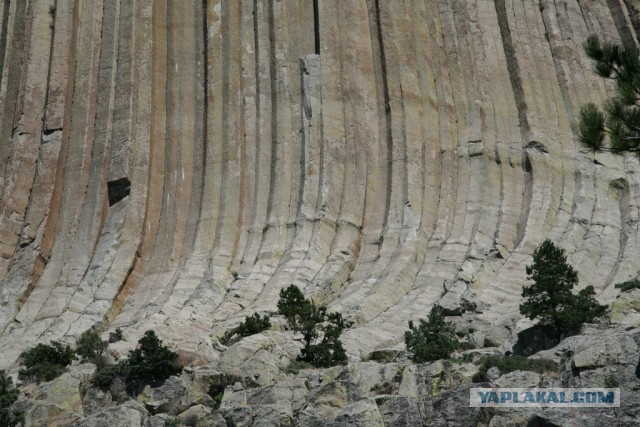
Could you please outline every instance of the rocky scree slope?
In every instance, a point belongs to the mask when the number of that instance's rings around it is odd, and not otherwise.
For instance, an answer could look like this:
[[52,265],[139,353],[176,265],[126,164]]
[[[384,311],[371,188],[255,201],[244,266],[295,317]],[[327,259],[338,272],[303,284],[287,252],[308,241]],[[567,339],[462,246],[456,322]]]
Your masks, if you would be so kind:
[[[230,346],[221,359],[208,365],[187,369],[179,377],[173,376],[160,385],[146,387],[135,397],[126,394],[121,383],[115,383],[107,390],[100,389],[90,382],[97,368],[92,364],[74,364],[68,372],[48,383],[23,386],[21,399],[13,406],[24,413],[24,427],[48,425],[160,427],[170,425],[205,426],[245,425],[250,426],[467,426],[471,427],[502,426],[640,426],[640,382],[637,377],[640,337],[640,329],[605,328],[590,326],[581,335],[568,338],[552,349],[537,353],[531,357],[549,359],[558,363],[558,367],[539,372],[523,371],[502,372],[494,367],[487,371],[485,382],[471,383],[483,357],[499,354],[496,348],[465,351],[466,357],[417,365],[410,363],[402,352],[393,351],[377,352],[376,361],[352,361],[348,365],[322,369],[304,369],[295,373],[285,367],[300,349],[289,332],[273,331],[250,337]],[[611,387],[616,381],[623,389],[620,408],[609,409],[587,408],[469,408],[469,387]],[[210,384],[223,384],[212,393]]]

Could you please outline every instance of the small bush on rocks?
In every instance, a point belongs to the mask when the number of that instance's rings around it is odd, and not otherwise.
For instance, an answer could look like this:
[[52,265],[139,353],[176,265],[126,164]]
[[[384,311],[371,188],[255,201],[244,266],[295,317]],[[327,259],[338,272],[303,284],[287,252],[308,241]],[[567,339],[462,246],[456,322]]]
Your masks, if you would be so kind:
[[433,307],[426,321],[422,318],[419,325],[415,326],[413,322],[409,320],[409,331],[405,331],[405,340],[406,346],[411,354],[411,359],[416,363],[423,363],[443,359],[448,359],[455,350],[461,347],[461,345],[456,337],[453,325],[445,320],[442,307],[436,304]]
[[311,369],[314,367],[310,363],[298,360],[294,360],[288,365],[286,369],[286,373],[290,373],[296,375],[302,370],[307,369]]
[[317,306],[303,295],[301,291],[294,284],[280,291],[280,298],[277,305],[279,313],[286,318],[290,327],[303,335],[305,345],[298,360],[310,363],[313,367],[328,367],[347,363],[347,355],[339,338],[343,330],[351,326],[351,322],[344,319],[340,313],[328,313],[325,306]]
[[93,360],[101,356],[108,346],[107,342],[102,340],[98,334],[98,333],[93,330],[86,330],[79,338],[76,344],[76,354],[80,356],[83,361]]
[[157,381],[162,381],[173,375],[179,375],[182,371],[182,366],[177,363],[178,354],[163,345],[161,340],[157,337],[154,331],[148,330],[138,342],[140,346],[134,350],[130,351],[127,363],[128,369],[127,383],[149,383]]
[[220,341],[226,345],[230,341],[233,336],[237,335],[241,337],[246,337],[252,335],[254,335],[269,329],[271,326],[270,318],[266,315],[261,317],[258,313],[255,313],[251,316],[247,316],[244,321],[237,327],[230,330],[224,335]]
[[6,375],[4,370],[0,370],[0,426],[12,427],[17,425],[21,422],[23,418],[21,413],[17,411],[13,411],[11,408],[13,404],[18,398],[19,394],[19,390],[13,386],[11,378]]
[[239,325],[236,329],[237,334],[243,337],[253,335],[269,329],[271,326],[270,318],[265,314],[262,318],[257,312],[252,316],[247,316],[244,322]]
[[616,376],[612,373],[605,378],[604,384],[606,388],[615,388],[620,386],[619,382]]
[[546,359],[529,359],[525,357],[516,355],[510,356],[502,356],[494,355],[483,358],[480,362],[480,366],[479,370],[473,377],[473,382],[482,382],[487,381],[486,375],[488,370],[493,367],[497,367],[502,375],[514,371],[527,371],[536,372],[542,374],[548,372],[558,372],[558,365],[554,361]]
[[107,364],[97,371],[92,380],[93,384],[105,391],[109,390],[116,378],[120,378],[123,380],[127,377],[128,373],[128,367],[126,361],[122,361],[115,364]]
[[209,396],[213,399],[214,403],[213,407],[217,410],[220,406],[225,390],[227,386],[233,385],[238,382],[242,382],[242,378],[237,376],[223,373],[218,375],[214,376],[210,379],[210,383],[208,392]]
[[130,351],[128,359],[122,360],[118,363],[112,364],[103,361],[92,380],[93,384],[104,390],[108,390],[119,377],[126,385],[128,392],[133,393],[142,384],[152,384],[163,381],[173,375],[179,375],[182,371],[182,366],[177,363],[178,354],[167,348],[152,330],[148,330],[138,342],[139,347]]
[[615,287],[616,288],[621,290],[621,292],[628,292],[634,289],[640,289],[640,281],[639,279],[635,279],[633,280],[624,282],[616,284]]
[[122,330],[120,328],[116,328],[115,332],[110,332],[109,335],[109,343],[114,343],[120,341],[124,339]]
[[74,352],[69,345],[65,346],[61,343],[57,341],[53,341],[49,344],[39,344],[21,354],[21,360],[25,368],[19,371],[19,378],[26,381],[50,381],[66,372],[66,367],[75,359]]

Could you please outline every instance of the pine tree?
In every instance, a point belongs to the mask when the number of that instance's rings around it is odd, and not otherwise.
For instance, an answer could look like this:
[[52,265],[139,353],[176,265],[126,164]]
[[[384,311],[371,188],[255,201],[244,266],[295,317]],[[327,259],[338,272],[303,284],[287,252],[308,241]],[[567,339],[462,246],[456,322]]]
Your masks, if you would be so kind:
[[84,361],[89,360],[93,360],[102,354],[109,344],[105,341],[101,340],[99,334],[91,329],[84,332],[79,338],[76,344],[76,352]]
[[533,285],[524,287],[521,294],[525,299],[520,306],[520,312],[532,320],[539,319],[541,324],[551,325],[565,335],[575,333],[582,323],[589,322],[604,313],[606,307],[597,303],[594,298],[595,292],[592,286],[585,287],[576,296],[572,292],[573,287],[578,284],[577,272],[566,261],[565,251],[549,240],[545,240],[540,247],[535,250],[533,256],[533,264],[526,267],[527,278],[534,281]]
[[66,346],[57,341],[53,341],[49,344],[38,344],[34,347],[25,351],[21,355],[21,363],[26,367],[19,370],[19,378],[26,381],[34,380],[38,382],[45,381],[50,381],[66,372],[66,366],[70,365],[75,358],[73,350],[67,344]]
[[453,352],[460,347],[453,325],[445,320],[442,307],[436,304],[432,308],[427,320],[420,319],[420,324],[416,327],[412,321],[409,321],[409,331],[405,331],[405,341],[407,349],[412,353],[411,359],[417,363],[423,363],[436,360],[449,358]]
[[178,354],[168,349],[156,335],[154,331],[148,330],[139,341],[139,348],[132,350],[129,354],[128,364],[129,372],[127,380],[131,382],[152,382],[165,380],[171,376],[180,374],[182,370],[182,366],[177,363]]
[[[630,152],[640,152],[640,58],[638,50],[634,48],[624,48],[618,45],[609,43],[603,43],[595,36],[590,36],[584,44],[585,53],[594,61],[594,71],[601,77],[613,80],[616,86],[616,94],[604,106],[603,110],[591,102],[581,107],[577,129],[579,140],[587,147],[594,151],[612,151],[617,153]],[[605,140],[609,135],[609,145]]]
[[286,318],[291,329],[303,335],[304,345],[298,360],[309,363],[315,367],[327,367],[347,363],[347,357],[346,352],[339,338],[343,330],[352,324],[345,320],[340,313],[328,313],[325,306],[317,306],[311,301],[305,298],[301,291],[295,285],[291,285],[280,292],[280,298],[277,305],[279,313]]
[[18,399],[19,393],[18,389],[14,388],[11,378],[6,375],[4,370],[0,370],[0,426],[4,426],[11,427],[16,425],[22,421],[22,414],[11,409],[14,402]]

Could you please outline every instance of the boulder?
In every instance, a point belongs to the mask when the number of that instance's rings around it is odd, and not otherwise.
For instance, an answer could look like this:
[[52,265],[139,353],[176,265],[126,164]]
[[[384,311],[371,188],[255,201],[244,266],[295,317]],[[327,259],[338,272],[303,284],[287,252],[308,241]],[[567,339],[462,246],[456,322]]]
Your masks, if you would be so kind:
[[176,415],[189,407],[191,402],[185,402],[183,401],[186,394],[187,386],[184,380],[179,377],[173,376],[166,380],[163,384],[158,387],[152,388],[147,386],[139,396],[138,400],[143,403],[151,413],[156,414],[161,412]]
[[333,420],[342,409],[348,405],[349,401],[349,393],[347,389],[347,385],[342,382],[337,381],[333,381],[308,392],[306,411],[316,415],[325,420]]
[[281,405],[290,407],[290,412],[300,410],[305,404],[308,392],[305,380],[301,378],[290,378],[276,382],[273,386],[263,387],[247,390],[246,395],[246,400],[248,404],[253,406],[260,405]]
[[345,407],[336,415],[335,426],[379,427],[384,427],[384,422],[377,405],[374,399],[369,398],[357,401],[350,404]]
[[470,391],[470,387],[478,387],[478,384],[464,384],[453,389],[444,391],[437,396],[433,397],[419,398],[418,403],[423,421],[434,427],[465,426],[476,426],[481,418],[481,408],[475,408],[469,407]]
[[290,332],[267,331],[262,333],[246,337],[229,347],[222,355],[216,366],[218,370],[225,372],[232,372],[235,368],[243,372],[242,377],[249,376],[253,377],[258,384],[263,386],[272,385],[279,377],[283,376],[282,372],[299,354],[302,346],[300,342],[293,340]]
[[212,413],[212,409],[206,406],[200,404],[191,407],[184,411],[179,414],[178,417],[183,424],[191,426],[196,426],[200,424]]
[[494,384],[499,387],[513,387],[518,388],[539,387],[541,384],[541,375],[537,373],[528,371],[513,371],[501,376],[494,381]]
[[27,400],[23,400],[16,403],[16,408],[24,413],[24,427],[50,425],[63,425],[72,424],[84,416],[83,399],[84,392],[88,386],[91,378],[95,372],[95,364],[82,364],[69,367],[69,371],[50,381],[39,385],[34,394]]
[[615,301],[611,302],[611,313],[610,320],[612,324],[627,328],[636,328],[640,327],[640,289],[634,289],[628,292],[622,292]]
[[638,346],[632,336],[624,334],[611,334],[603,333],[598,339],[590,340],[589,345],[574,353],[573,362],[574,366],[579,369],[590,368],[620,364],[632,363],[638,361]]
[[106,426],[113,427],[133,427],[142,426],[148,415],[146,409],[139,403],[135,401],[127,401],[122,405],[99,412],[83,419],[78,423],[78,427],[102,427]]
[[88,416],[101,411],[112,406],[116,406],[116,402],[113,401],[112,395],[110,391],[105,392],[101,389],[94,387],[90,387],[87,391],[84,396],[83,400],[83,404],[84,414]]
[[385,396],[378,396],[375,398],[378,409],[385,425],[388,426],[416,426],[422,424],[421,416],[416,398],[393,395],[394,396],[387,395]]

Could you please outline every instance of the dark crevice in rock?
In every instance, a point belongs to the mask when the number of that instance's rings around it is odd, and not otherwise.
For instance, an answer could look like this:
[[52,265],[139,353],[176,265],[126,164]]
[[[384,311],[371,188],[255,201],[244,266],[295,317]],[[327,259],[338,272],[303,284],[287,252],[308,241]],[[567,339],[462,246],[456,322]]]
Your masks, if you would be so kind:
[[319,13],[319,9],[318,0],[313,0],[314,25],[314,38],[315,54],[320,54],[320,36]]
[[528,357],[542,350],[552,348],[559,344],[563,337],[557,329],[551,326],[537,324],[518,333],[518,339],[512,350],[514,354]]
[[623,0],[605,0],[608,6],[613,20],[621,40],[622,44],[625,48],[635,48],[637,47],[634,39],[632,22],[627,17],[625,13],[626,5]]
[[[392,158],[393,151],[392,128],[392,124],[387,64],[383,33],[381,21],[380,4],[379,0],[370,0],[368,4],[369,10],[371,34],[377,36],[372,38],[372,43],[376,62],[375,72],[377,73],[376,80],[377,84],[381,85],[382,93],[382,97],[381,101],[384,106],[384,123],[381,134],[385,134],[385,138],[388,158]],[[392,185],[387,185],[383,229],[386,229],[389,216]],[[392,162],[390,159],[386,165],[386,176],[390,179],[392,172]]]
[[276,22],[274,12],[274,1],[270,0],[269,4],[267,17],[268,21],[269,55],[270,98],[271,110],[270,118],[271,122],[270,129],[270,139],[271,149],[269,194],[267,202],[267,215],[275,210],[274,204],[276,199],[275,195],[278,190],[277,185],[278,185],[277,174],[280,165],[278,161],[278,118],[279,114],[278,103],[278,98],[280,91],[278,87],[279,84],[277,76],[278,72],[276,50]]
[[43,132],[43,136],[49,136],[56,132],[61,131],[62,131],[62,128],[55,128],[53,129],[44,129]]
[[617,193],[617,200],[619,205],[620,219],[619,242],[618,251],[615,264],[607,276],[604,283],[604,289],[612,283],[618,272],[623,261],[624,256],[628,240],[628,230],[633,227],[632,220],[633,215],[631,211],[631,207],[629,183],[623,177],[610,182],[609,189],[612,193]]
[[531,150],[535,150],[541,153],[546,154],[548,153],[548,150],[546,146],[542,143],[538,141],[533,140],[529,142],[528,142],[525,148]]
[[527,423],[527,427],[559,427],[555,424],[539,416],[535,415],[534,417],[530,419]]
[[0,76],[2,76],[4,66],[4,62],[6,51],[7,38],[8,26],[9,14],[10,0],[5,0],[3,7],[2,22],[0,30]]
[[524,182],[523,197],[521,207],[521,213],[517,225],[516,239],[513,247],[517,247],[523,239],[525,234],[529,217],[532,199],[533,199],[533,168],[527,152],[523,152],[523,164],[522,164],[524,176]]
[[107,182],[108,192],[109,206],[112,206],[120,201],[126,197],[130,194],[130,190],[131,182],[126,176],[117,180]]
[[[51,21],[49,26],[50,32],[49,54],[48,59],[48,65],[46,79],[46,87],[51,88],[51,80],[53,67],[54,49],[56,41],[56,33],[55,28],[57,5],[57,0],[55,0],[54,5],[50,6],[49,13]],[[57,130],[62,130],[60,129],[50,129],[52,130],[45,129],[43,132],[43,136],[47,136]],[[45,106],[49,105],[50,88],[45,93]],[[49,113],[47,108],[45,108],[44,121],[45,127],[48,122],[48,117]],[[1,76],[1,69],[0,74]]]
[[518,61],[516,56],[510,28],[507,7],[504,0],[495,0],[495,6],[507,65],[507,69],[509,74],[517,108],[521,134],[525,142],[527,140],[526,136],[529,132],[529,124],[526,116],[527,106],[525,100],[524,91]]
[[[14,83],[7,85],[4,97],[4,114],[0,123],[0,169],[0,177],[4,172],[8,158],[9,141],[11,137],[21,120],[15,120],[14,116],[19,109],[20,98],[19,94],[20,80],[25,52],[29,50],[28,37],[28,20],[27,15],[28,1],[17,1],[13,15],[11,46],[7,46],[8,23],[6,27],[3,19],[8,19],[10,2],[5,1],[5,7],[3,15],[2,34],[0,34],[0,68],[0,78],[4,77],[6,81]],[[12,53],[8,58],[6,53],[7,47]],[[7,66],[7,73],[3,70]],[[9,60],[5,65],[5,59]]]

